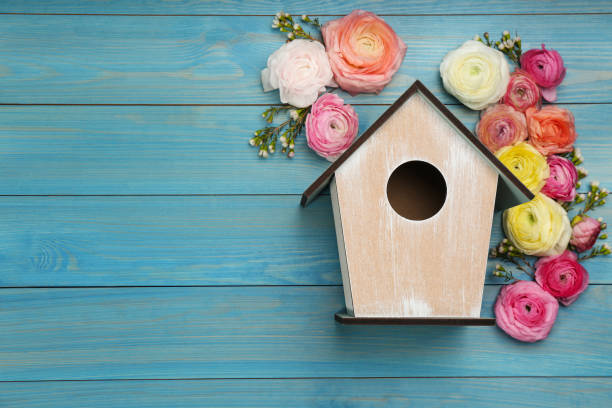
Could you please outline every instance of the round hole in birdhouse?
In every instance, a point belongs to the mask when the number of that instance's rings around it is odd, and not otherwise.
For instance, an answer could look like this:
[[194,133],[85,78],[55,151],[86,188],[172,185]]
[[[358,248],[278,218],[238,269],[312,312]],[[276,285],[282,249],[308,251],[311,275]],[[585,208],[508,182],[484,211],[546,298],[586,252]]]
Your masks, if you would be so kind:
[[436,167],[429,163],[419,160],[415,160],[404,163],[394,170],[389,178],[387,185],[387,195],[389,203],[396,212],[403,217],[412,220],[424,220],[430,218],[440,211],[446,199],[447,189],[446,183],[442,174]]

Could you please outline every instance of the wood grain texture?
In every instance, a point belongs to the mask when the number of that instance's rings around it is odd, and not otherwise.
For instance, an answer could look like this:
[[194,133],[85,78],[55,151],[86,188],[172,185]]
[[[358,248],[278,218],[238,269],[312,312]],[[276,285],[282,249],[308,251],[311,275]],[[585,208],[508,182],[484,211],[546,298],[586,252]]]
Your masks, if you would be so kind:
[[337,379],[299,379],[219,380],[131,381],[50,382],[40,383],[0,383],[0,405],[5,408],[46,408],[71,406],[96,408],[109,407],[109,401],[114,401],[123,408],[199,408],[205,406],[242,408],[247,407],[284,408],[288,407],[355,408],[454,407],[488,408],[493,407],[522,408],[579,407],[589,408],[606,406],[612,396],[612,382],[610,378],[485,378]]
[[[586,263],[593,284],[571,308],[563,308],[549,340],[533,345],[517,343],[495,328],[342,327],[333,322],[333,315],[343,304],[341,287],[245,287],[29,289],[0,289],[0,380],[16,379],[34,382],[0,382],[0,406],[27,408],[62,406],[188,407],[197,406],[526,406],[605,406],[612,396],[610,378],[554,378],[559,375],[610,376],[610,287],[612,261],[597,259]],[[0,197],[0,286],[111,285],[339,285],[340,275],[328,195],[320,198],[305,212],[298,207],[299,195],[327,165],[299,144],[296,161],[276,157],[261,163],[246,145],[246,137],[262,124],[257,106],[163,107],[138,106],[0,106],[0,194],[284,194],[276,196],[124,197]],[[0,103],[266,104],[279,102],[277,93],[262,94],[258,75],[269,54],[282,44],[282,36],[269,28],[271,17],[193,17],[1,15],[0,20]],[[443,54],[477,33],[517,29],[528,48],[545,42],[562,53],[569,72],[560,90],[560,102],[585,103],[569,106],[576,115],[580,143],[592,177],[612,186],[609,168],[612,105],[590,105],[612,102],[611,15],[490,16],[485,13],[611,13],[610,1],[410,1],[311,2],[306,6],[286,1],[106,0],[1,1],[0,13],[183,14],[271,14],[280,10],[341,15],[358,6],[385,14],[475,14],[471,16],[426,16],[386,17],[410,47],[401,70],[382,95],[347,98],[350,103],[391,104],[417,77],[447,103],[457,102],[443,92],[436,70]],[[370,376],[537,375],[543,378],[320,378],[324,376],[355,377]],[[48,379],[165,378],[159,381],[35,382]],[[386,107],[357,106],[364,130]],[[472,129],[477,115],[455,105],[452,110]],[[490,307],[498,288],[486,286],[483,315],[491,315]],[[499,218],[494,219],[493,240],[500,237]],[[172,380],[197,377],[218,379],[193,381]],[[289,380],[287,376],[318,377]],[[234,380],[219,377],[255,378]]]
[[[107,286],[146,285],[338,285],[342,283],[329,196],[322,196],[305,209],[299,207],[299,196],[274,196],[214,197],[0,197],[0,286]],[[585,262],[592,283],[612,283],[612,257],[600,257]],[[490,245],[494,246],[502,238],[500,212],[494,218]],[[608,219],[612,218],[612,209],[594,213]],[[486,283],[503,282],[487,273]],[[495,260],[490,260],[487,270],[494,268]]]
[[[123,288],[101,289],[2,289],[0,309],[0,380],[105,379],[230,378],[452,376],[612,376],[609,309],[612,305],[612,286],[590,286],[570,308],[561,308],[556,324],[547,340],[536,345],[517,342],[495,327],[433,327],[343,326],[335,322],[333,316],[343,305],[342,289],[338,287]],[[482,314],[491,317],[493,301],[500,287],[486,286]]]
[[[76,106],[2,106],[0,112],[0,194],[301,194],[330,164],[306,148],[304,137],[297,138],[295,159],[290,160],[279,153],[266,160],[261,160],[247,142],[253,131],[265,125],[260,116],[262,107],[166,107]],[[577,146],[582,150],[591,179],[596,179],[609,188],[612,184],[612,175],[609,170],[609,157],[612,150],[612,127],[608,119],[612,114],[612,105],[563,105],[575,114],[578,134]],[[362,133],[384,112],[387,106],[356,106]],[[478,114],[462,107],[451,106],[451,111],[470,129],[474,129]]]
[[317,14],[346,14],[358,7],[381,14],[446,14],[511,13],[589,13],[612,12],[612,6],[608,0],[573,1],[567,0],[542,0],[535,2],[529,0],[497,1],[489,1],[476,7],[473,1],[467,0],[420,1],[400,2],[369,0],[352,1],[342,0],[332,3],[319,0],[309,2],[306,6],[287,0],[257,0],[245,2],[238,0],[209,1],[189,0],[158,1],[154,0],[110,0],[86,1],[72,0],[34,1],[30,0],[26,2],[5,2],[0,7],[0,13],[87,13],[102,14],[106,13],[131,14],[273,14],[281,10],[300,15],[304,13]]
[[[0,73],[2,80],[0,103],[43,103],[98,104],[102,103],[211,104],[278,103],[278,92],[262,93],[259,71],[265,67],[268,56],[282,44],[284,37],[270,27],[271,17],[184,17],[0,15]],[[392,103],[418,78],[444,102],[457,102],[442,91],[438,67],[444,55],[478,33],[488,30],[492,32],[507,27],[520,33],[526,49],[545,43],[560,52],[569,68],[565,80],[557,91],[561,102],[612,102],[612,52],[608,45],[612,30],[609,15],[573,15],[544,18],[540,16],[393,16],[385,18],[409,46],[404,62],[392,81],[380,95],[361,95],[354,98],[342,93],[351,103]]]
[[[336,171],[335,176],[354,313],[358,317],[479,317],[498,175],[492,167],[466,139],[419,93],[415,93]],[[396,212],[387,196],[389,176],[402,164],[418,160],[431,164],[441,173],[446,185],[443,207],[428,219],[417,221],[406,219]],[[413,196],[412,200],[425,200],[427,197]]]

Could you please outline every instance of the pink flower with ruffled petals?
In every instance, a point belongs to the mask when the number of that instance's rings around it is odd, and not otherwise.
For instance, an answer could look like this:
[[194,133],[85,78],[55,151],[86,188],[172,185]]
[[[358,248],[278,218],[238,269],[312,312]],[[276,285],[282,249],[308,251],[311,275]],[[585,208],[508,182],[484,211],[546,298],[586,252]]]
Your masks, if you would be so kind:
[[556,91],[556,87],[562,83],[566,73],[566,69],[562,58],[558,52],[552,49],[547,50],[543,43],[540,49],[532,49],[522,54],[520,61],[520,65],[522,69],[531,74],[535,81],[542,89],[542,95],[544,99],[550,102],[555,102],[557,98]]
[[572,221],[572,235],[569,243],[574,246],[578,252],[583,252],[592,248],[596,241],[601,230],[601,223],[597,220],[587,216],[584,215],[580,216],[576,216]]
[[390,26],[382,19],[373,13],[360,10],[355,10],[349,14],[339,19],[333,20],[324,24],[321,30],[334,77],[339,86],[353,96],[360,93],[378,93],[391,81],[392,77],[399,68],[406,52],[406,45]]
[[556,155],[552,155],[547,157],[547,162],[549,166],[550,175],[541,191],[543,193],[552,198],[560,201],[569,202],[574,200],[576,193],[576,184],[578,177],[577,171],[573,163],[567,159]]
[[510,106],[502,104],[496,104],[481,112],[481,118],[476,127],[476,132],[480,141],[493,153],[506,146],[510,146],[525,140],[528,135],[525,116]]
[[547,337],[556,319],[559,306],[557,300],[535,282],[519,280],[512,284],[504,286],[499,293],[494,308],[497,325],[510,336],[518,340],[526,342],[533,342],[544,339]]
[[582,292],[588,287],[589,277],[587,270],[577,261],[577,255],[573,252],[566,250],[560,255],[545,257],[538,260],[535,265],[536,268],[535,275],[536,282],[545,290],[559,300],[563,305],[568,306],[575,301]]
[[541,91],[531,75],[524,70],[516,69],[510,76],[510,78],[506,93],[502,99],[502,103],[509,105],[521,112],[525,112],[526,109],[532,107],[539,107],[541,104]]
[[343,99],[336,95],[331,93],[326,93],[321,96],[312,106],[311,110],[306,119],[305,123],[307,140],[309,147],[321,156],[332,162],[340,156],[352,143],[358,131],[358,117],[351,105],[344,105]]

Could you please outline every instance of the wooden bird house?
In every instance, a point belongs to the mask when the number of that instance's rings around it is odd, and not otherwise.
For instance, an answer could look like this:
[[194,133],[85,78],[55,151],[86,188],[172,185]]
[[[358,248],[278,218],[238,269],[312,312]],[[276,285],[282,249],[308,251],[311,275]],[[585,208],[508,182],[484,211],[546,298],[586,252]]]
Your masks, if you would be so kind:
[[533,199],[532,193],[420,82],[416,81],[367,131],[303,193],[301,205],[306,206],[329,184],[330,188],[347,312],[335,315],[337,320],[347,323],[466,324],[482,325],[495,323],[493,319],[480,319],[480,313],[494,207],[506,208]]

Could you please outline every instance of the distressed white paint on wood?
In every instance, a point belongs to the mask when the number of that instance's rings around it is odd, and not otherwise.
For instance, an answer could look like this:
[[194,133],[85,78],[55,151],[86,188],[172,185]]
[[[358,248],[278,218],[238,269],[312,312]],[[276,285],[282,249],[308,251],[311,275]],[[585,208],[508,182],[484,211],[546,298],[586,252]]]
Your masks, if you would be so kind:
[[352,299],[350,280],[346,255],[342,226],[341,217],[337,196],[336,180],[333,177],[330,183],[330,192],[333,211],[336,236],[339,255],[339,261],[341,269],[342,279],[345,299],[346,309],[349,314],[354,314]]
[[[341,224],[350,278],[350,289],[355,316],[362,317],[479,317],[497,182],[497,174],[468,141],[463,138],[441,114],[417,92],[363,144],[335,173]],[[431,218],[421,221],[412,221],[402,217],[393,210],[387,199],[386,190],[388,178],[397,167],[410,160],[421,160],[433,164],[444,176],[447,186],[447,197],[442,209]]]

